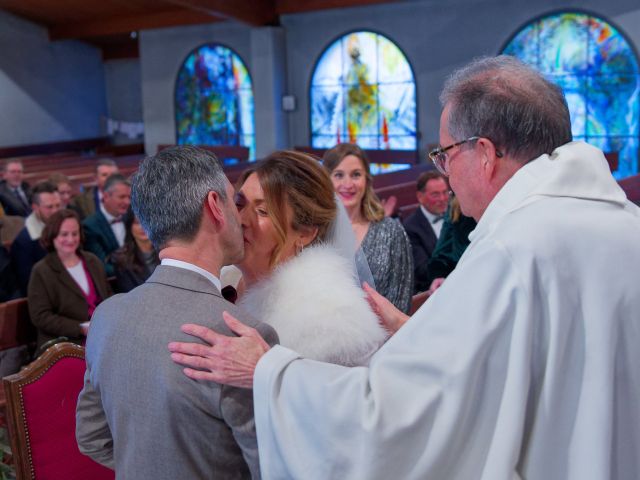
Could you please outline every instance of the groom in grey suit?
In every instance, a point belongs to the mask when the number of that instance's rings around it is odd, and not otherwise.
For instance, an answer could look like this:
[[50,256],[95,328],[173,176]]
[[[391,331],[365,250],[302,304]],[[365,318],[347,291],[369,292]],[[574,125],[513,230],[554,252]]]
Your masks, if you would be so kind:
[[[185,322],[207,323],[211,328],[232,334],[222,319],[224,309],[236,316],[237,309],[221,297],[219,275],[221,266],[239,262],[245,253],[240,218],[233,200],[234,192],[214,155],[193,147],[173,147],[144,160],[133,182],[132,203],[134,211],[159,252],[162,262],[145,284],[126,294],[114,296],[100,305],[93,315],[86,346],[87,368],[84,387],[78,399],[76,434],[80,450],[102,464],[114,469],[118,479],[157,479],[260,478],[251,391],[188,379],[170,358],[166,348]],[[272,344],[278,340],[275,332],[267,325],[253,321],[252,325]],[[194,339],[182,333],[183,341]]]

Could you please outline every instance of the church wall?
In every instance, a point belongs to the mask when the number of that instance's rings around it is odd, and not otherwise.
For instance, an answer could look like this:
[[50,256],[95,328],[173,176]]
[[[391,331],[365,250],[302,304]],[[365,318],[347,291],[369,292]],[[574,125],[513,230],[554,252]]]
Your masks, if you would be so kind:
[[[142,105],[142,94],[140,68],[140,61],[137,57],[128,59],[115,59],[104,62],[104,71],[108,118],[120,122],[143,122]],[[126,143],[139,143],[143,142],[143,137],[130,138],[122,133],[115,133],[114,142],[119,144]]]
[[[344,33],[358,29],[370,29],[386,35],[404,51],[413,67],[417,84],[419,144],[421,149],[437,140],[439,109],[438,94],[447,75],[476,56],[496,54],[513,33],[534,17],[560,9],[574,8],[600,15],[622,29],[636,49],[640,51],[640,6],[636,0],[584,0],[564,2],[553,0],[450,0],[446,2],[418,0],[354,8],[281,16],[282,28],[257,29],[235,22],[151,30],[140,32],[140,58],[136,60],[115,60],[102,63],[99,49],[78,41],[49,42],[46,29],[0,11],[0,105],[3,110],[0,146],[5,146],[85,138],[102,135],[101,118],[129,121],[144,121],[146,151],[154,153],[159,143],[175,143],[174,88],[177,72],[186,56],[202,43],[219,42],[234,49],[244,60],[253,79],[256,108],[257,150],[259,155],[282,146],[306,145],[310,143],[308,89],[315,62],[328,44]],[[283,113],[277,97],[283,93],[294,95],[297,99],[295,112]]]
[[106,114],[106,107],[104,74],[100,50],[83,42],[73,41],[50,42],[46,29],[0,10],[0,112],[0,146],[13,146],[96,137],[101,135],[100,118]]

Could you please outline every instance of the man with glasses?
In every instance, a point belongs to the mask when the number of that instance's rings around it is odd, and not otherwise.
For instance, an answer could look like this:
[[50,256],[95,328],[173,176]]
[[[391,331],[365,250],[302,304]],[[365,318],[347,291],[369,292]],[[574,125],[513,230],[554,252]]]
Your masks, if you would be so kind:
[[430,155],[449,180],[464,213],[479,221],[466,251],[444,285],[410,319],[368,288],[375,310],[394,334],[372,358],[368,367],[348,368],[312,362],[281,346],[269,348],[253,330],[228,317],[227,322],[241,337],[229,338],[198,326],[183,326],[183,330],[205,339],[211,346],[171,343],[174,361],[199,369],[186,371],[187,376],[253,388],[262,473],[267,478],[347,478],[370,479],[405,478],[463,479],[640,479],[640,300],[637,277],[640,267],[640,209],[629,202],[613,178],[601,150],[581,142],[572,142],[569,112],[561,90],[531,68],[508,56],[478,60],[452,75],[443,89],[439,148]]

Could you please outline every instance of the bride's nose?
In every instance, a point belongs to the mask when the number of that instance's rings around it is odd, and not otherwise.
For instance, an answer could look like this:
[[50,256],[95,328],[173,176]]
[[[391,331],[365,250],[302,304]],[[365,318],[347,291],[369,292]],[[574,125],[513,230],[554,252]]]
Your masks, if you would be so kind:
[[242,226],[245,227],[249,226],[252,221],[251,209],[246,207],[239,210],[240,217]]

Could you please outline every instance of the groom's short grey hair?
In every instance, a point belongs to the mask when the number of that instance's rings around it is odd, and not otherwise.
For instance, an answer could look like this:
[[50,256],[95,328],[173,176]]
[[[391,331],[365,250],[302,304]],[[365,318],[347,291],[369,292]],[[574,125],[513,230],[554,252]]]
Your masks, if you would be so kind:
[[132,180],[132,209],[157,250],[164,248],[169,241],[175,240],[192,241],[199,229],[204,201],[210,191],[216,191],[225,201],[227,180],[221,165],[214,154],[202,149],[191,146],[176,146],[165,149],[154,155],[144,159]]

